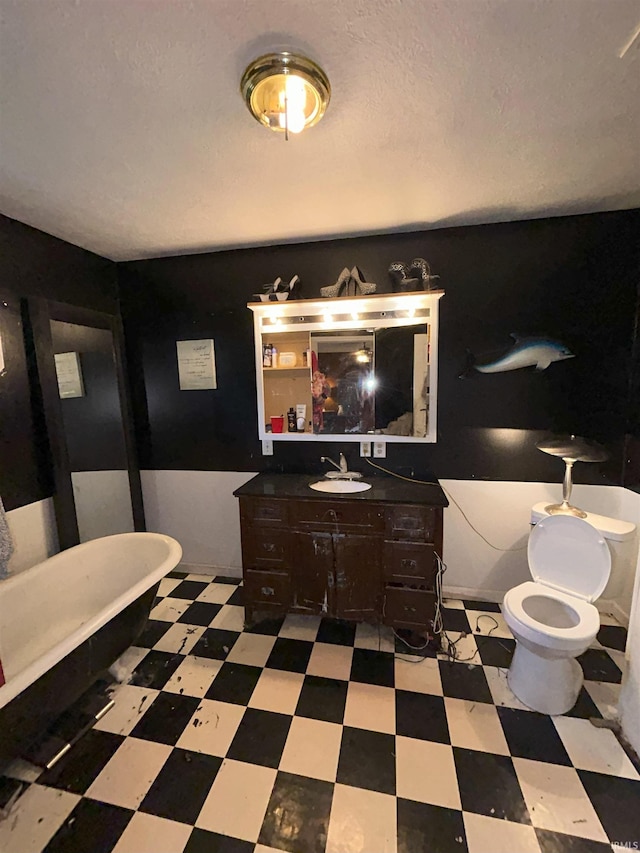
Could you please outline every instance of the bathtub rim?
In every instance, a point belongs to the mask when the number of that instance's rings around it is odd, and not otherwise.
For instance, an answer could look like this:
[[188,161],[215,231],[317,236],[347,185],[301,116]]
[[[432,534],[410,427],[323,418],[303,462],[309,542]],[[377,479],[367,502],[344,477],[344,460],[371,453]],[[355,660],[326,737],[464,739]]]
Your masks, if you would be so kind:
[[95,547],[96,543],[111,540],[145,539],[160,541],[168,546],[167,556],[160,564],[105,607],[93,618],[84,623],[72,633],[68,635],[16,675],[6,681],[0,688],[0,709],[4,707],[68,654],[73,651],[151,587],[157,583],[179,564],[182,554],[182,548],[176,540],[165,534],[150,532],[129,532],[102,537],[71,547],[24,571],[1,582],[2,586],[15,585],[36,568],[57,559]]

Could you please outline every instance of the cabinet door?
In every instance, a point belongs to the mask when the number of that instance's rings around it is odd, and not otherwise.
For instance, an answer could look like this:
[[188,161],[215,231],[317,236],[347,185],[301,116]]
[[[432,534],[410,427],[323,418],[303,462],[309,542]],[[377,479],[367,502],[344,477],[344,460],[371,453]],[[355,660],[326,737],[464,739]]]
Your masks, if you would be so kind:
[[335,615],[339,618],[355,620],[372,620],[379,611],[381,594],[381,567],[382,539],[374,536],[362,536],[350,534],[333,534],[335,558],[335,590],[336,594]]
[[294,558],[291,570],[293,607],[305,609],[315,613],[331,610],[334,584],[334,560],[332,534],[325,532],[312,532],[308,533],[295,533]]

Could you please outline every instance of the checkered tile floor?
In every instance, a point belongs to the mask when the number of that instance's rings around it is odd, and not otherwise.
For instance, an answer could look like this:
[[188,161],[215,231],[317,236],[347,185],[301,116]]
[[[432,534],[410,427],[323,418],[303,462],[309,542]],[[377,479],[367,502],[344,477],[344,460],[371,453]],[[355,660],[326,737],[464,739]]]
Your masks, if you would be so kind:
[[115,705],[54,769],[35,777],[16,765],[0,782],[0,807],[8,802],[22,778],[26,790],[0,822],[0,849],[6,853],[237,853],[280,851],[296,853],[557,853],[600,853],[616,842],[631,846],[640,841],[640,775],[610,730],[594,727],[588,718],[612,715],[620,685],[625,632],[605,616],[597,645],[580,658],[587,680],[573,712],[555,719],[526,710],[510,692],[505,677],[514,644],[497,605],[449,600],[443,618],[452,640],[467,632],[457,645],[462,662],[412,657],[388,630],[312,617],[289,616],[243,631],[242,587],[233,578],[172,574],[162,581],[158,600],[140,644],[126,652],[127,661],[135,670],[132,682],[115,688]]

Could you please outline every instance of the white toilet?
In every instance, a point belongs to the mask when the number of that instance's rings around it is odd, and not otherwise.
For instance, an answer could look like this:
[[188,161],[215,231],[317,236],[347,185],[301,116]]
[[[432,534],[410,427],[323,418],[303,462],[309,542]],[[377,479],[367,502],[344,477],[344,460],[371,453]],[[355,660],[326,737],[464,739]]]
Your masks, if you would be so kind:
[[583,682],[583,671],[575,658],[587,650],[595,638],[600,626],[599,612],[593,604],[605,589],[611,572],[611,555],[603,534],[584,519],[566,515],[553,515],[540,520],[531,532],[528,544],[528,563],[533,580],[523,583],[507,592],[503,601],[503,616],[517,642],[508,677],[510,688],[517,698],[533,710],[552,715],[562,714],[573,708]]

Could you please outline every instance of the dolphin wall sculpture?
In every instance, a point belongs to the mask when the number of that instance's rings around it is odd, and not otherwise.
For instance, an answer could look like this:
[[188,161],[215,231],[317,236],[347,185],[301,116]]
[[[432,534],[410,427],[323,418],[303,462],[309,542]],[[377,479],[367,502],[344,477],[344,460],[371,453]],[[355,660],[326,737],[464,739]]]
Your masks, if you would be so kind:
[[551,363],[576,357],[563,343],[542,337],[521,337],[513,332],[511,336],[514,340],[514,346],[499,358],[487,363],[476,363],[475,358],[472,353],[468,352],[468,363],[460,378],[466,378],[472,369],[482,373],[496,373],[510,371],[532,366],[538,371],[546,370]]

